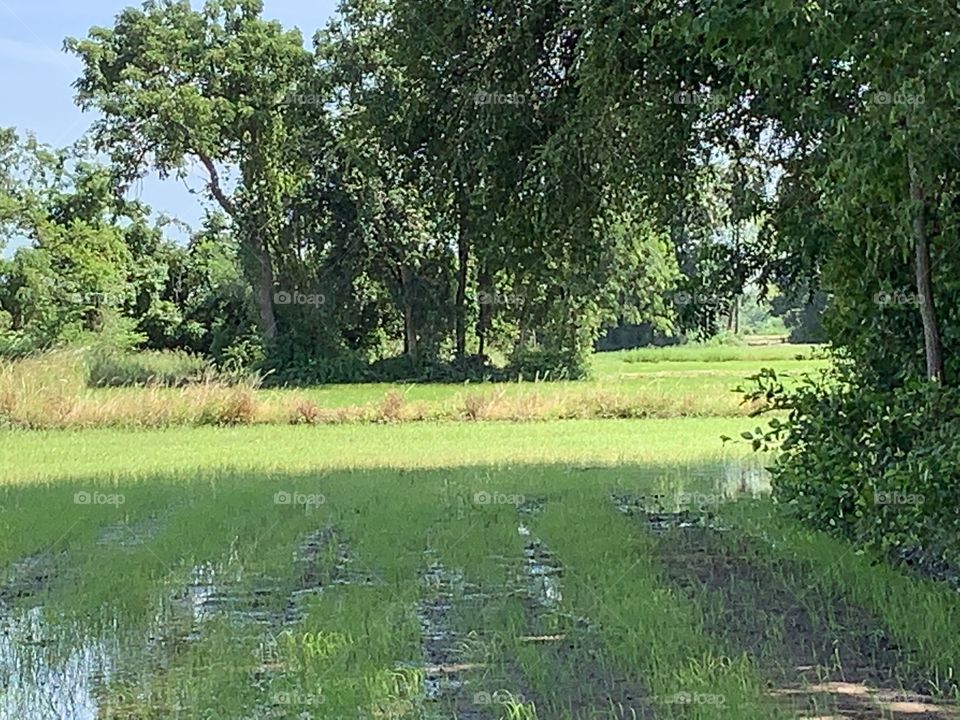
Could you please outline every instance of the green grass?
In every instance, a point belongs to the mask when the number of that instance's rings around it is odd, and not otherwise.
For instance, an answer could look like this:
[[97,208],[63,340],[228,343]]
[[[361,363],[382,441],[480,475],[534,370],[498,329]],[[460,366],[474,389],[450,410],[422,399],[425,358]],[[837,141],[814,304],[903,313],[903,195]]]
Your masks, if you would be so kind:
[[[673,440],[659,443],[662,459],[588,463],[498,461],[505,457],[495,444],[485,445],[487,462],[475,465],[416,461],[438,447],[433,434],[405,435],[406,425],[382,428],[381,443],[364,440],[373,458],[366,469],[335,461],[315,469],[288,462],[243,469],[220,455],[226,438],[273,428],[213,429],[201,442],[206,451],[174,471],[143,455],[142,435],[176,458],[176,447],[155,433],[57,433],[20,435],[59,444],[62,451],[104,457],[104,445],[86,444],[98,435],[112,435],[115,459],[107,472],[69,468],[54,454],[42,463],[43,443],[31,448],[32,469],[9,473],[0,495],[4,526],[0,563],[6,566],[28,556],[54,560],[43,587],[14,607],[42,603],[60,653],[85,637],[113,638],[128,672],[100,690],[117,717],[245,717],[276,703],[288,718],[305,711],[346,718],[360,706],[366,715],[420,718],[452,701],[425,699],[421,626],[415,609],[435,591],[423,576],[437,562],[458,579],[446,591],[445,631],[454,633],[448,663],[463,663],[469,698],[490,698],[490,718],[509,717],[511,712],[544,718],[623,717],[615,706],[643,701],[665,718],[793,717],[768,696],[765,666],[731,648],[704,626],[710,599],[686,598],[665,582],[652,537],[636,522],[615,512],[610,492],[672,495],[679,491],[735,496],[742,484],[734,457],[721,460],[707,444],[691,447],[675,421],[656,421],[673,428]],[[957,597],[929,583],[921,583],[846,550],[842,544],[803,531],[762,502],[726,506],[721,515],[737,536],[768,545],[767,558],[802,556],[809,568],[805,577],[790,579],[804,588],[839,588],[845,596],[874,608],[917,668],[934,669],[930,690],[946,690],[960,631]],[[172,602],[190,582],[191,567],[221,564],[241,589],[271,588],[258,607],[281,611],[298,582],[291,553],[307,532],[332,527],[350,548],[352,572],[377,579],[375,583],[331,585],[305,601],[303,616],[285,627],[264,627],[222,614],[194,623]],[[549,549],[559,566],[562,596],[554,607],[536,610],[524,594],[527,538],[517,532],[520,522]],[[410,466],[373,467],[393,457],[383,437],[403,434]],[[125,498],[121,505],[74,504],[75,492],[115,494]],[[274,502],[277,491],[323,496],[323,501],[308,507]],[[126,528],[133,543],[104,540],[116,526]],[[502,426],[508,437],[542,425]],[[650,423],[595,423],[636,430]],[[297,442],[274,448],[275,455],[310,444]],[[329,569],[337,554],[329,552],[317,561]],[[566,640],[531,641],[528,636],[555,635]],[[517,502],[543,509],[519,514]],[[691,706],[676,698],[707,698]],[[557,451],[569,437],[544,450]]]
[[797,561],[807,564],[812,570],[805,580],[807,590],[838,588],[846,597],[883,618],[895,639],[908,650],[903,659],[906,665],[914,664],[929,682],[928,692],[950,693],[960,691],[960,649],[954,641],[945,639],[960,637],[960,604],[955,591],[941,584],[904,573],[889,566],[880,558],[855,548],[822,532],[811,530],[780,515],[770,503],[748,503],[728,506],[726,513],[759,550],[774,561]]
[[667,421],[588,420],[557,423],[430,423],[382,425],[279,426],[176,428],[148,431],[105,429],[78,431],[0,432],[0,477],[7,485],[37,478],[98,476],[120,478],[161,471],[188,473],[199,469],[241,469],[259,472],[268,478],[273,473],[351,468],[391,467],[399,470],[467,465],[561,463],[573,465],[614,465],[633,462],[676,462],[709,460],[746,455],[745,443],[723,444],[721,435],[734,436],[756,424],[745,418],[692,418]]
[[[512,667],[524,667],[532,677],[539,672],[530,657],[516,657],[523,621],[516,601],[497,590],[523,562],[515,506],[478,501],[479,493],[536,494],[574,493],[563,500],[574,514],[586,498],[578,486],[598,503],[612,483],[656,487],[678,486],[686,476],[714,472],[717,466],[630,465],[599,471],[531,464],[521,468],[455,467],[405,472],[394,469],[264,474],[253,472],[202,470],[192,473],[106,479],[101,474],[62,480],[52,471],[45,479],[7,484],[1,496],[8,524],[1,555],[5,563],[27,556],[57,559],[42,589],[21,604],[43,603],[47,617],[65,630],[64,646],[82,637],[114,637],[119,627],[128,674],[103,691],[115,707],[135,689],[150,688],[139,701],[136,717],[169,717],[174,707],[184,707],[184,717],[239,717],[281,693],[302,699],[324,697],[323,710],[330,718],[357,708],[407,708],[400,717],[410,717],[423,704],[415,664],[420,656],[420,627],[411,610],[425,590],[418,579],[431,560],[426,551],[452,569],[460,569],[491,597],[479,613],[451,617],[450,624],[473,632],[473,646],[487,644],[486,663],[501,657],[503,664],[484,676],[494,690],[504,689]],[[316,527],[334,527],[349,544],[357,568],[379,578],[380,584],[335,586],[308,601],[306,616],[285,630],[271,630],[221,616],[200,625],[193,640],[184,640],[191,625],[172,601],[189,582],[191,566],[224,563],[238,572],[239,587],[254,588],[270,577],[278,608],[295,580],[289,557],[299,538]],[[275,504],[273,495],[279,489],[324,495],[324,502],[311,508]],[[256,653],[266,643],[279,660],[260,686],[250,681],[262,659]],[[121,505],[75,505],[76,492],[117,494],[125,499]],[[120,524],[137,541],[128,545],[102,541],[106,530]],[[160,520],[148,535],[141,528],[154,515]],[[158,645],[142,638],[167,634],[172,638]],[[533,684],[533,679],[511,687],[517,696]],[[319,655],[307,647],[320,637],[325,648]],[[550,658],[541,658],[545,674],[551,674]],[[38,661],[26,645],[20,652]],[[168,619],[156,628],[157,617]]]
[[[652,696],[658,699],[658,709],[665,717],[727,718],[732,717],[783,717],[763,695],[763,680],[747,657],[727,657],[719,643],[704,633],[701,609],[671,593],[663,586],[658,565],[650,549],[650,539],[630,528],[626,522],[613,522],[610,499],[588,487],[562,489],[537,526],[570,567],[565,579],[570,591],[569,605],[574,613],[587,616],[599,624],[610,660],[621,673],[639,672]],[[706,701],[691,707],[670,703],[669,698],[701,695]],[[655,488],[635,483],[625,484],[649,492]],[[590,529],[604,527],[602,535]]]
[[822,346],[805,344],[791,344],[779,343],[760,345],[704,345],[692,344],[662,347],[650,347],[595,355],[595,360],[600,363],[594,367],[600,372],[604,362],[619,361],[627,363],[650,363],[688,361],[703,363],[715,363],[737,361],[763,362],[786,361],[815,357],[822,351]]
[[[4,433],[1,504],[4,509],[0,563],[8,567],[25,557],[53,559],[49,578],[30,602],[40,601],[64,631],[63,643],[124,628],[122,646],[151,692],[139,702],[161,716],[177,704],[214,717],[236,717],[272,697],[319,704],[332,716],[358,706],[415,718],[426,707],[416,666],[421,630],[411,611],[425,591],[419,579],[431,562],[439,562],[487,594],[479,606],[468,606],[465,586],[455,591],[449,623],[462,639],[461,661],[475,664],[471,689],[496,699],[497,713],[526,712],[539,705],[541,717],[576,717],[578,703],[597,703],[601,694],[578,690],[577,677],[594,672],[612,698],[623,686],[642,693],[665,717],[778,716],[765,691],[763,669],[746,656],[735,656],[703,627],[704,602],[683,598],[665,586],[649,535],[614,511],[609,493],[735,493],[742,482],[735,465],[742,453],[718,442],[719,433],[733,434],[741,419],[659,421],[573,421],[565,423],[171,429],[152,432],[115,431]],[[948,689],[957,636],[941,629],[960,629],[956,596],[855,555],[838,542],[803,531],[764,504],[727,506],[723,517],[746,539],[776,538],[766,551],[770,558],[802,556],[810,567],[807,585],[840,588],[846,596],[875,610],[895,637],[914,652],[909,661],[933,672],[931,690]],[[299,538],[317,527],[336,527],[356,558],[356,567],[368,569],[383,582],[375,586],[341,585],[310,600],[305,617],[274,635],[222,617],[203,623],[193,641],[180,641],[172,655],[139,639],[169,607],[169,598],[189,583],[190,568],[207,562],[241,570],[239,585],[252,588],[268,576],[276,591],[266,603],[278,607],[297,581],[289,557]],[[522,574],[524,538],[517,534],[517,508],[494,498],[541,498],[545,510],[524,520],[563,565],[561,605],[534,618],[520,595],[500,590]],[[248,682],[264,642],[282,656],[281,669],[256,686]],[[574,644],[571,653],[522,639],[548,631],[565,633]],[[276,491],[323,496],[312,508],[274,503]],[[120,505],[75,504],[77,492],[123,496]],[[134,543],[103,541],[115,527],[126,528]],[[716,699],[691,708],[669,700],[690,695]],[[569,618],[588,618],[586,630]]]
[[[109,720],[185,718],[305,717],[431,720],[459,716],[512,719],[639,718],[652,708],[658,718],[799,717],[836,715],[836,696],[817,694],[816,709],[796,713],[770,694],[782,685],[764,652],[752,653],[723,633],[725,592],[677,585],[671,578],[662,540],[638,517],[617,513],[612,494],[663,498],[668,512],[689,493],[717,499],[690,516],[723,527],[709,551],[728,564],[749,557],[770,567],[775,592],[793,591],[805,610],[827,619],[825,639],[841,646],[855,631],[837,620],[842,602],[869,610],[868,633],[880,647],[890,638],[903,654],[896,668],[877,667],[878,682],[900,683],[903,673],[928,678],[923,690],[949,698],[955,691],[960,642],[960,598],[935,583],[919,580],[820,533],[806,531],[767,500],[757,458],[741,443],[721,443],[757,423],[740,415],[662,419],[572,419],[561,422],[404,422],[20,431],[0,431],[0,623],[0,657],[10,658],[16,680],[0,698],[0,717],[26,717],[58,684],[30,683],[45,670],[67,676]],[[628,352],[602,356],[599,378],[581,383],[510,385],[513,393],[576,393],[601,383],[708,394],[767,362],[781,369],[808,369],[815,361],[760,356],[781,350],[738,347],[705,363],[682,356],[632,361]],[[330,403],[376,402],[384,387],[340,386],[305,391]],[[793,640],[758,594],[754,601],[765,650]],[[445,402],[463,386],[411,387],[418,400]],[[123,669],[104,679],[83,663],[83,649]],[[847,679],[828,656],[810,659],[816,678]],[[436,700],[429,694],[436,676],[457,678]],[[32,607],[42,610],[41,628],[28,625]],[[214,585],[213,601],[196,605]],[[312,535],[316,554],[303,557]]]

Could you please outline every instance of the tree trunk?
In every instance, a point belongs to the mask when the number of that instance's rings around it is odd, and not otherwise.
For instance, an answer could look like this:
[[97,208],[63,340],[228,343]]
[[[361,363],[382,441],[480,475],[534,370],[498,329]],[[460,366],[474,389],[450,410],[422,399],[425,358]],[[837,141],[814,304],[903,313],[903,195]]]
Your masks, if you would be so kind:
[[[276,322],[273,303],[274,281],[273,267],[269,247],[257,230],[249,238],[247,243],[249,252],[248,261],[244,270],[249,276],[256,302],[261,330],[267,339],[274,339],[277,334]],[[211,158],[202,152],[197,152],[196,156],[208,171],[208,189],[212,196],[235,224],[243,232],[248,223],[244,222],[244,218],[237,206],[221,187],[219,174],[215,164]],[[245,180],[250,183],[249,178],[245,176]]]
[[418,344],[417,331],[414,313],[414,303],[413,272],[407,264],[401,264],[400,269],[404,315],[404,335],[405,353],[415,364],[418,359]]
[[466,234],[462,208],[458,231],[458,258],[457,281],[455,305],[455,332],[456,354],[457,358],[464,358],[466,354],[466,289],[468,278],[469,246]]
[[479,311],[477,328],[478,342],[478,353],[481,358],[485,358],[486,346],[486,336],[492,320],[492,303],[488,301],[493,297],[492,286],[492,279],[485,265],[480,268],[478,275],[478,291],[481,298],[487,300],[479,302]]
[[274,310],[274,278],[272,260],[264,239],[255,235],[251,242],[251,248],[257,264],[257,275],[255,293],[261,329],[267,339],[275,339],[277,334],[276,321]]
[[908,159],[910,175],[910,195],[916,206],[913,222],[913,230],[915,249],[915,262],[916,284],[923,329],[927,376],[929,380],[942,385],[944,381],[944,363],[942,342],[933,299],[930,253],[930,241],[927,233],[925,212],[926,204],[924,191],[912,154]]
[[521,350],[527,347],[530,331],[529,325],[526,314],[526,313],[522,311],[518,320],[519,324],[519,330],[516,345],[516,349]]

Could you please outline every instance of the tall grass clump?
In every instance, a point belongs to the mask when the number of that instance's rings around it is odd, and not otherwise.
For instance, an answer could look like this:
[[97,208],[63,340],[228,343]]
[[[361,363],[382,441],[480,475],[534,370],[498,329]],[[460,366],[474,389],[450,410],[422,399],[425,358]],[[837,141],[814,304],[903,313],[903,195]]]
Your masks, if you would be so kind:
[[[17,360],[0,362],[0,425],[28,429],[50,429],[76,427],[159,427],[173,425],[226,425],[245,424],[258,421],[260,409],[256,394],[261,379],[252,377],[226,382],[185,354],[150,354],[142,363],[120,354],[96,349],[63,349]],[[108,385],[121,385],[120,378],[139,386],[107,392],[93,387],[91,368],[97,368],[97,379],[112,378]],[[133,379],[143,379],[144,383],[133,383]]]
[[86,387],[87,380],[82,351],[74,350],[61,350],[41,355],[29,356],[16,360],[0,360],[0,424],[36,428],[48,427],[52,423],[62,422],[73,413],[80,396]]

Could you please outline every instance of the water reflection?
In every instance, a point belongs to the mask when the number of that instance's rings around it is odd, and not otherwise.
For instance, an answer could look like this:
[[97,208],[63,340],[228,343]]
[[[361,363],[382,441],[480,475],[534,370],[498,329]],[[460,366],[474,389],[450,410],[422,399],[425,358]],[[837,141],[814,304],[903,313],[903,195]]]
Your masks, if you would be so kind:
[[62,636],[63,628],[46,622],[43,607],[34,607],[12,618],[5,618],[0,625],[0,682],[2,686],[0,697],[0,720],[95,720],[98,716],[97,691],[109,678],[111,652],[106,643],[82,636],[66,641]]

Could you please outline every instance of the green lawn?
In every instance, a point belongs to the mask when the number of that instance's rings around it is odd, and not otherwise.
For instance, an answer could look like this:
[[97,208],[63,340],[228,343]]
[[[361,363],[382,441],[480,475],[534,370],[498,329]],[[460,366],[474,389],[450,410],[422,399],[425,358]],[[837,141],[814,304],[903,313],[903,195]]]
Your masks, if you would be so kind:
[[802,358],[819,357],[822,353],[823,347],[818,345],[777,343],[758,345],[710,345],[690,344],[662,347],[649,347],[615,352],[601,353],[594,356],[594,368],[600,373],[609,372],[605,367],[612,363],[641,364],[671,362],[687,362],[704,363],[712,365],[729,362],[775,362],[792,361]]
[[654,420],[574,420],[557,423],[449,423],[374,425],[277,426],[177,428],[148,431],[101,429],[76,431],[0,432],[0,476],[7,485],[40,478],[103,476],[219,469],[242,469],[265,473],[337,469],[389,467],[403,469],[497,464],[504,465],[555,463],[614,466],[623,463],[646,462],[672,463],[741,457],[749,451],[743,442],[723,444],[720,435],[735,436],[757,424],[745,418],[686,418],[665,422]]

